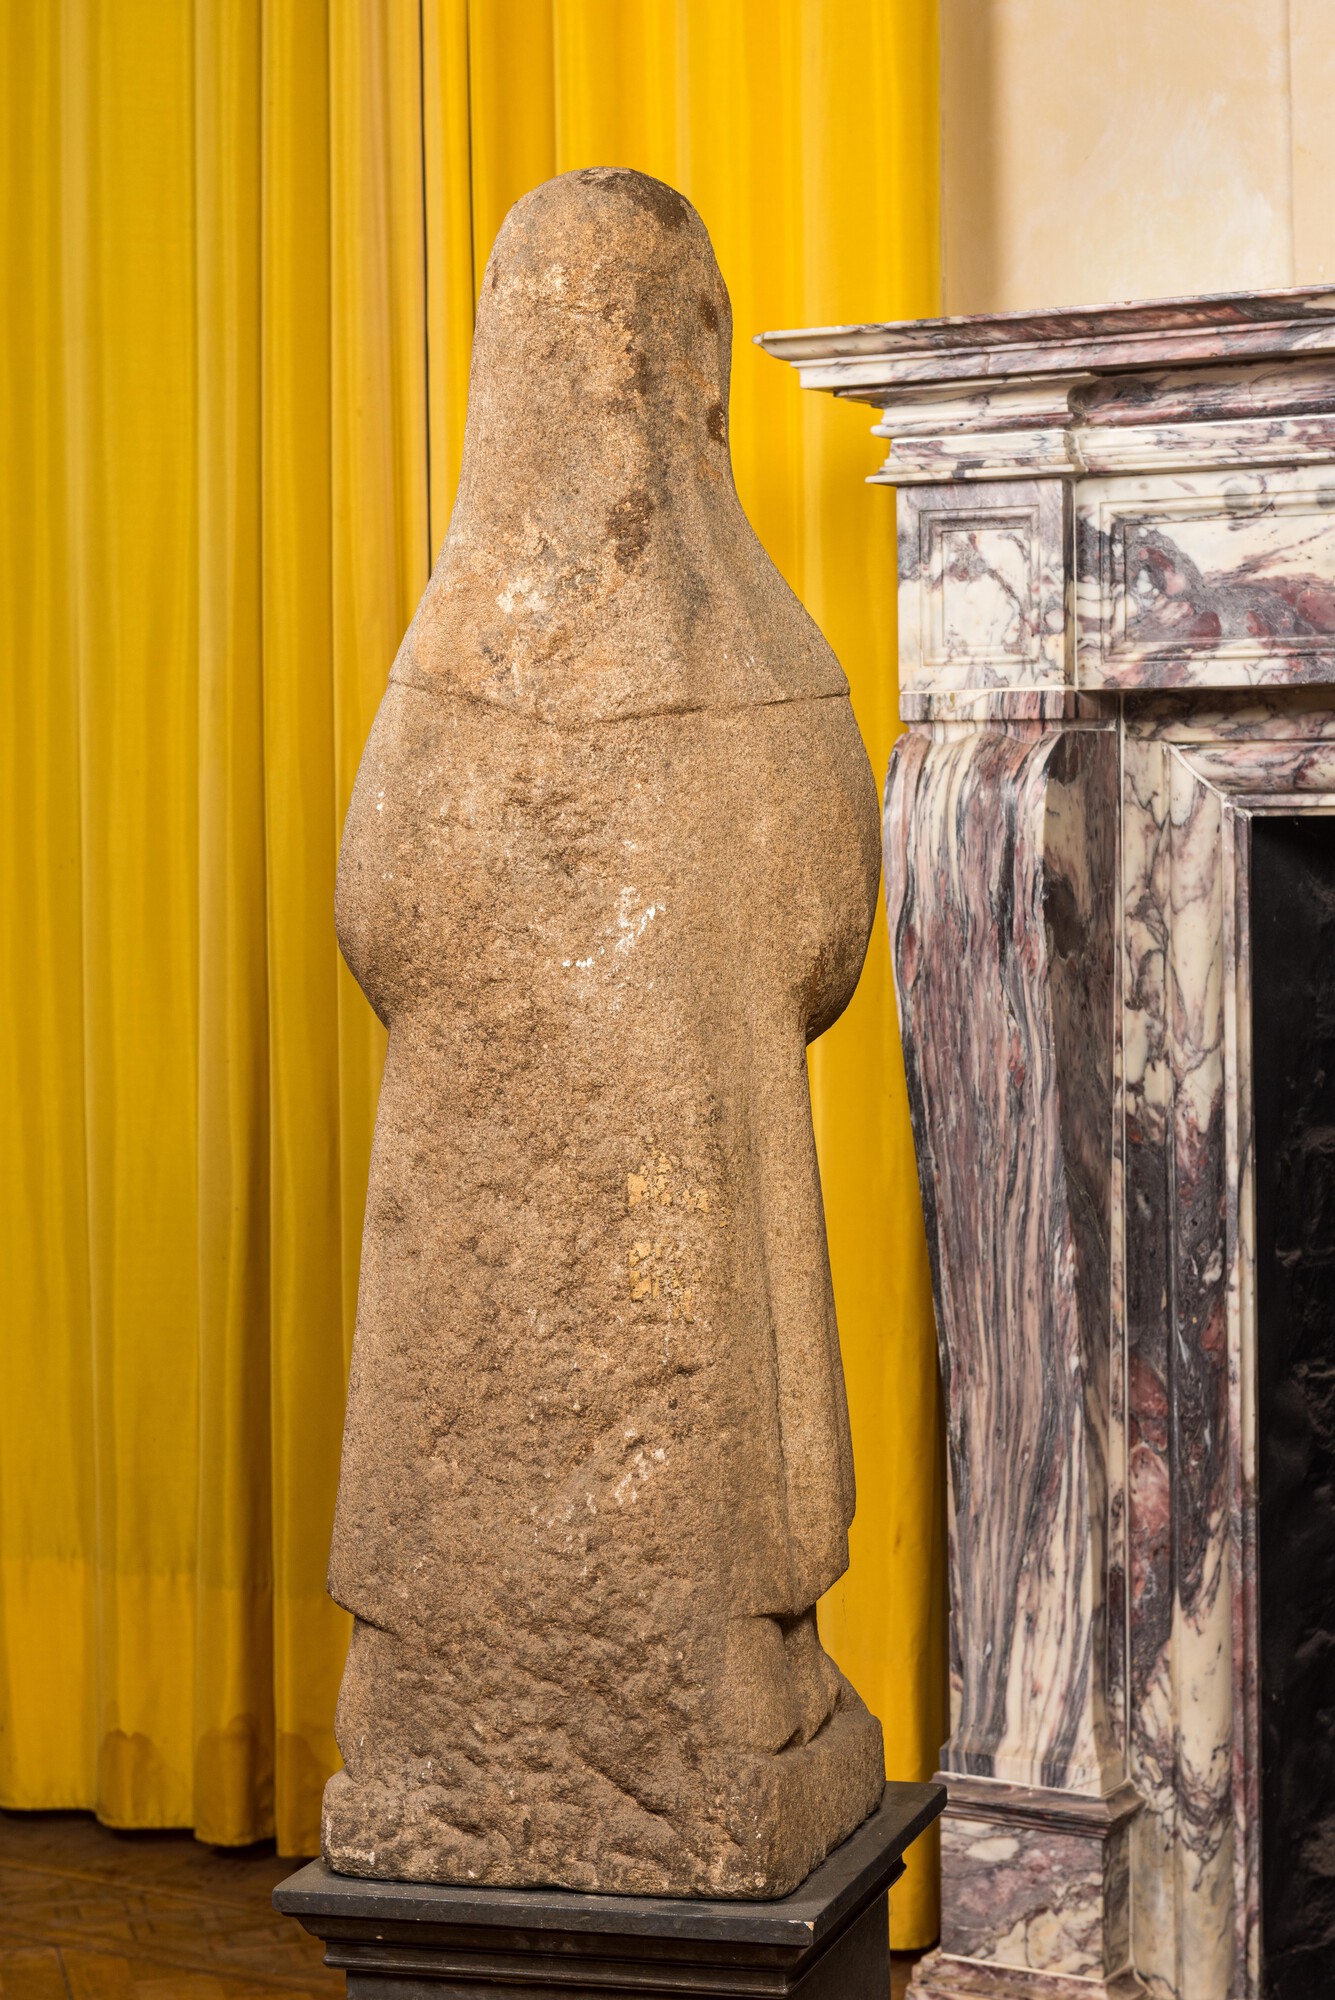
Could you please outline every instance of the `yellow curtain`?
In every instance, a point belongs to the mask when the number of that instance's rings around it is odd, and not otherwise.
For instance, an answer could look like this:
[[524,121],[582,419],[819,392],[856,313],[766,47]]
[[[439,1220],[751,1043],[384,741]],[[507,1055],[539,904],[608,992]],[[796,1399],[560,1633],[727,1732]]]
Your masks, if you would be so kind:
[[[733,431],[739,488],[764,542],[835,643],[878,771],[894,734],[892,529],[887,496],[863,491],[867,412],[806,396],[747,340],[761,326],[932,312],[937,302],[935,5],[919,0],[0,0],[0,186],[9,360],[0,394],[0,801],[7,865],[0,878],[0,1241],[7,1395],[0,1399],[0,1802],[90,1806],[115,1825],[184,1824],[221,1843],[275,1831],[285,1852],[312,1848],[346,1630],[322,1591],[381,1038],[335,951],[329,910],[340,821],[368,722],[448,516],[461,442],[473,300],[495,230],[511,200],[548,174],[591,163],[637,165],[683,188],[708,224],[735,304]],[[882,931],[855,1003],[812,1056],[814,1098],[860,1481],[852,1570],[822,1609],[831,1648],[884,1719],[892,1775],[930,1772],[941,1733],[941,1468],[928,1286]],[[896,1892],[895,1943],[926,1942],[935,1926],[930,1855]]]

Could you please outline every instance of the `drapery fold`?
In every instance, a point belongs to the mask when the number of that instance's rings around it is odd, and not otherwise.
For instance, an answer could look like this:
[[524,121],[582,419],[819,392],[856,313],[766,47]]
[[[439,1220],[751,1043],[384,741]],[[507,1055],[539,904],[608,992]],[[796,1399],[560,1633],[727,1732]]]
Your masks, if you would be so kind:
[[[747,342],[759,326],[933,311],[937,289],[935,27],[930,0],[172,0],[7,0],[0,8],[0,189],[10,353],[1,395],[0,804],[8,864],[0,885],[0,1173],[8,1394],[0,1403],[0,1803],[92,1807],[115,1825],[185,1824],[224,1844],[275,1831],[285,1852],[313,1847],[347,1622],[323,1591],[382,1034],[336,954],[330,907],[341,817],[369,721],[448,517],[462,440],[473,301],[495,230],[511,201],[547,174],[586,164],[632,164],[680,185],[708,224],[735,306],[733,433],[739,490],[764,542],[836,645],[877,768],[894,732],[892,523],[886,497],[861,490],[867,412],[808,397]],[[942,1725],[941,1468],[929,1296],[884,937],[879,932],[854,1007],[812,1054],[813,1092],[860,1483],[852,1570],[821,1610],[831,1648],[884,1721],[894,1775],[929,1772]],[[896,1942],[925,1941],[933,1927],[931,1870],[920,1863],[897,1893]]]

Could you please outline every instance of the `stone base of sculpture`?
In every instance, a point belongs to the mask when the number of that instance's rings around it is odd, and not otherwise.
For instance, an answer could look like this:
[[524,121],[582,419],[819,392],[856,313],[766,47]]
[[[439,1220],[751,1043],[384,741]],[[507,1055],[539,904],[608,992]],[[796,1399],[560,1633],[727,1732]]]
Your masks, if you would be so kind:
[[[340,1772],[329,1781],[324,1800],[323,1849],[330,1866],[342,1874],[444,1883],[466,1881],[503,1887],[542,1879],[567,1887],[623,1894],[761,1897],[781,1894],[803,1878],[839,1838],[858,1826],[875,1807],[883,1764],[880,1727],[842,1676],[831,1715],[810,1740],[767,1754],[722,1751],[645,1775],[638,1797],[612,1798],[585,1765],[557,1757],[542,1736],[513,1720],[502,1758],[488,1766],[480,1747],[468,1770],[471,1793],[468,1818],[460,1824],[459,1795],[447,1780],[448,1758],[438,1781],[390,1766],[383,1777]],[[418,1729],[449,1742],[429,1689],[423,1689]],[[350,1668],[341,1719],[358,1685]],[[646,1811],[645,1798],[659,1800],[659,1812]],[[563,1735],[581,1741],[574,1722]]]
[[903,1872],[903,1851],[941,1811],[946,1792],[938,1785],[889,1784],[879,1808],[790,1895],[766,1903],[585,1894],[559,1889],[506,1889],[355,1879],[336,1874],[319,1860],[300,1870],[275,1890],[274,1904],[326,1943],[325,1963],[346,1970],[348,2000],[423,2000],[439,1988],[477,1999],[493,1992],[514,2000],[548,2000],[553,1993],[614,1995],[665,1992],[717,2000],[744,1992],[811,2000],[884,2000],[889,1991],[887,1891]]

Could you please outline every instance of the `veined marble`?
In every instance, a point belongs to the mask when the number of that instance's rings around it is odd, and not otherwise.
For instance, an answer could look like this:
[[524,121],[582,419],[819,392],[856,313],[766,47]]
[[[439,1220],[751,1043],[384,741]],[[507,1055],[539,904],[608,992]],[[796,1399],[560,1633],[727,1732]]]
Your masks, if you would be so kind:
[[1067,500],[1060,481],[1027,481],[989,488],[983,497],[965,487],[935,488],[904,496],[899,525],[900,678],[903,691],[1063,686],[1068,647],[1065,560],[1068,537]]
[[[941,742],[911,731],[897,744],[886,799],[887,906],[898,978],[910,1097],[935,1275],[951,1448],[951,1513],[971,1527],[952,1536],[952,1730],[946,1768],[1030,1787],[1108,1791],[1123,1775],[1107,1729],[1108,1677],[1121,1675],[1105,1639],[1107,1482],[1109,1165],[1107,1135],[1111,1123],[1117,743],[1109,729],[1075,729],[1029,741],[992,729]],[[980,1493],[970,1439],[1005,1440],[1006,1489]],[[977,1202],[980,1160],[1009,1190],[1005,1205]]]
[[1203,669],[1214,686],[1335,680],[1335,433],[1324,465],[1250,472],[1218,471],[1084,481],[1078,492],[1076,561],[1077,677],[1082,687],[1164,685],[1198,680]]
[[[969,1960],[995,1976],[1041,1975],[1045,1994],[1052,1979],[1081,1979],[1108,1993],[1137,1990],[1130,1967],[1128,1824],[1141,1802],[1128,1783],[1106,1797],[956,1778],[953,1785],[953,1813],[945,1837],[953,1894],[944,1915],[937,1976],[945,1965]],[[919,1974],[919,1984],[929,1983],[929,1967]]]
[[[914,1973],[921,2000],[1125,2000],[1304,2000],[1335,1914],[1318,1898],[1306,1944],[1303,1903],[1276,1871],[1325,1882],[1320,1855],[1265,1819],[1283,1790],[1269,1779],[1259,1495],[1271,1461],[1259,1449],[1257,1156],[1253,1008],[1253,829],[1335,814],[1335,289],[763,337],[810,385],[877,404],[891,452],[874,479],[899,491],[901,736],[888,773],[885,828],[887,910],[935,1291],[949,1434],[952,1633],[942,1945]],[[1310,1299],[1295,1379],[1317,1439],[1327,1392],[1302,1385],[1335,1362]],[[1294,1057],[1314,1061],[1335,1035],[1323,1014]],[[1320,1078],[1303,1100],[1323,1164]],[[1286,1460],[1285,1533],[1303,1495]],[[1335,880],[1313,918],[1335,930]],[[1316,1684],[1301,1661],[1290,1679],[1310,1704]],[[1304,1196],[1321,1233],[1325,1182]]]
[[803,385],[886,407],[906,391],[916,396],[929,386],[961,385],[961,400],[985,386],[1134,371],[1154,381],[1171,368],[1335,354],[1335,322],[1331,288],[1311,288],[925,320],[798,329],[757,335],[757,345],[799,369]]

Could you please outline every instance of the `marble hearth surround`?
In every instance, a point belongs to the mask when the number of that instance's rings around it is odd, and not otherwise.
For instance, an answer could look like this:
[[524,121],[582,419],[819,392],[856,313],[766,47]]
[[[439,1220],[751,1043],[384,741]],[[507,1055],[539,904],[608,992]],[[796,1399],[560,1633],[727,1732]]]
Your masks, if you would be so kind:
[[951,1466],[952,1736],[944,1748],[943,1937],[914,1978],[922,2000],[1152,1994],[1166,2000],[1260,2000],[1264,1990],[1256,1610],[1255,1405],[1248,880],[1252,816],[1335,811],[1335,289],[763,335],[810,387],[877,405],[890,451],[875,480],[898,488],[902,735],[892,758],[886,797],[886,890],[946,1387]]

